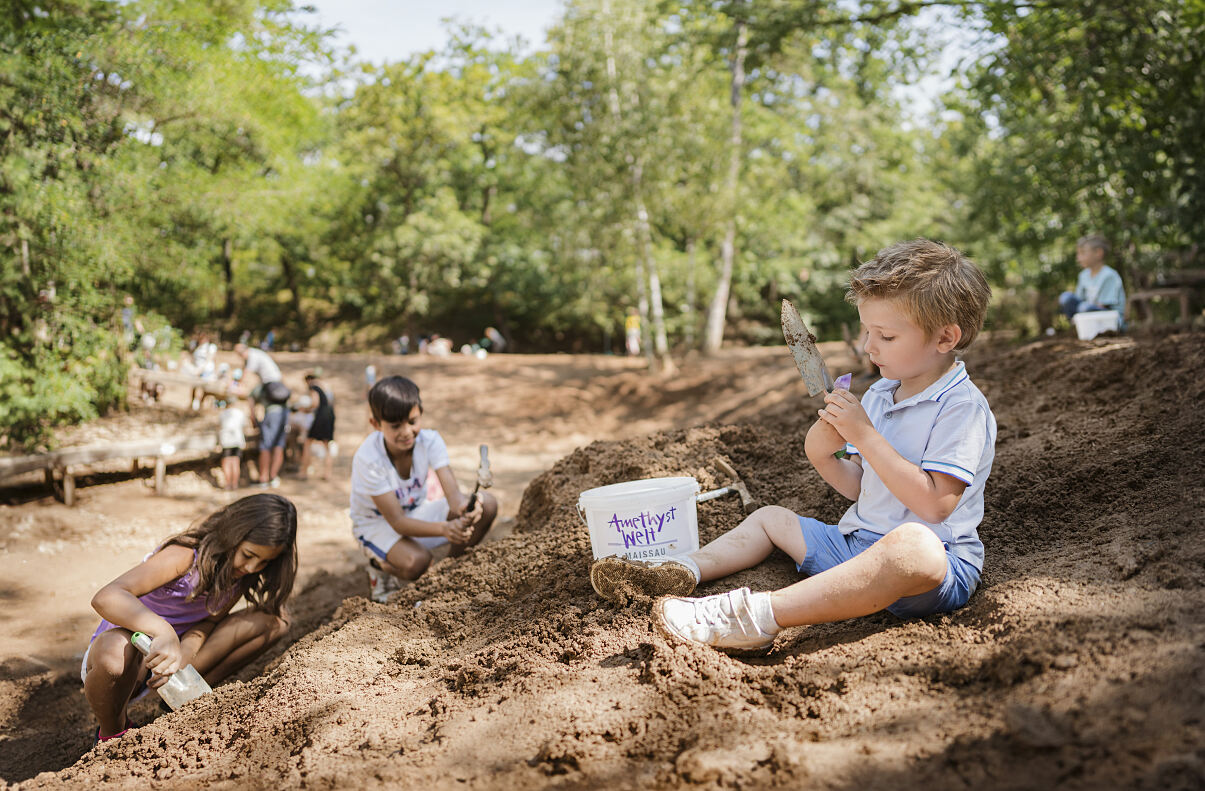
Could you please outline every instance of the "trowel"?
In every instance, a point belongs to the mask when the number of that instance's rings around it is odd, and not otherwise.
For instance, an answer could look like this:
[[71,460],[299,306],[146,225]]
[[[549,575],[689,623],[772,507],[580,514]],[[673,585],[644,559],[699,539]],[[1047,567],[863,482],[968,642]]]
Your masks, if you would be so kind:
[[816,345],[816,338],[805,325],[797,310],[791,302],[784,298],[782,302],[781,321],[784,337],[808,391],[809,397],[839,389],[849,389],[852,379],[852,374],[843,374],[834,382]]
[[480,456],[480,462],[477,471],[477,477],[476,484],[465,509],[466,513],[473,510],[476,504],[479,489],[492,487],[493,481],[488,454],[488,446],[484,444],[479,446]]

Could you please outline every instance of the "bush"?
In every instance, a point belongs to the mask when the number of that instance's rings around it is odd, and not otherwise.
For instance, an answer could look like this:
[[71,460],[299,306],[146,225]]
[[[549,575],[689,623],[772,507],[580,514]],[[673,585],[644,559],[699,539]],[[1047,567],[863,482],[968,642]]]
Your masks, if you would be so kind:
[[90,420],[125,401],[127,366],[118,349],[116,337],[109,331],[81,322],[82,326],[58,328],[66,331],[56,338],[37,342],[29,353],[23,355],[10,346],[0,342],[0,448],[32,452],[49,448],[52,429],[57,426]]

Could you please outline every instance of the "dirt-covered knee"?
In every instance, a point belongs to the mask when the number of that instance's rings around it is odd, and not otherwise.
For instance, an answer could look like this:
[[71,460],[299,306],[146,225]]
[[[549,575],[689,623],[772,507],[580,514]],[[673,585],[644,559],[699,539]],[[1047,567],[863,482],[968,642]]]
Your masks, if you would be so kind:
[[888,552],[888,560],[898,572],[907,576],[932,582],[934,586],[942,584],[947,568],[947,559],[943,543],[931,529],[921,523],[912,522],[902,524],[891,531],[880,541]]
[[488,493],[482,493],[483,505],[483,518],[491,521],[496,517],[498,510],[498,501],[493,495]]
[[290,625],[289,621],[284,617],[265,614],[266,626],[264,633],[268,644],[275,643],[280,639],[288,632]]
[[89,652],[89,674],[98,673],[113,678],[118,678],[135,669],[137,664],[131,651],[132,649],[127,650],[128,641],[116,631],[102,633],[94,642]]
[[758,520],[757,522],[771,539],[776,546],[781,546],[781,542],[791,537],[798,535],[800,529],[797,515],[787,508],[775,505],[761,507],[752,514]]
[[398,576],[408,580],[418,579],[428,568],[432,559],[431,553],[420,547],[420,551],[408,553],[406,557],[397,562],[390,560],[390,564],[396,569]]

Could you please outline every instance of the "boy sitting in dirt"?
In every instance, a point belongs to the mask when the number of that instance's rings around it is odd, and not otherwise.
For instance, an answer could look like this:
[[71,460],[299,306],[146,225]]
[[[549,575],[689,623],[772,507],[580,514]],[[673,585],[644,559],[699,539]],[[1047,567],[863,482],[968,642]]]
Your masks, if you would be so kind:
[[[376,382],[368,392],[373,431],[360,446],[353,459],[350,504],[353,533],[368,558],[371,594],[374,601],[384,601],[397,587],[397,577],[413,581],[425,572],[432,559],[431,548],[450,542],[449,555],[458,555],[480,542],[492,524],[497,512],[497,501],[489,493],[482,493],[473,508],[466,513],[468,498],[460,491],[450,465],[446,444],[438,432],[421,428],[422,404],[418,387],[409,379],[393,375]],[[432,468],[446,496],[436,500],[427,500],[427,478]]]
[[[732,530],[697,551],[653,564],[613,557],[597,560],[591,570],[591,584],[602,597],[621,599],[625,588],[666,595],[654,604],[654,622],[671,638],[742,652],[768,652],[781,628],[842,620],[885,610],[904,618],[955,610],[965,605],[979,583],[984,551],[976,530],[984,511],[983,489],[993,461],[997,426],[989,405],[954,354],[968,347],[981,327],[991,290],[978,268],[953,248],[924,239],[889,246],[854,272],[847,297],[857,308],[867,334],[866,351],[885,377],[870,386],[860,403],[848,390],[832,391],[805,439],[806,455],[826,482],[854,503],[835,526],[774,506],[761,508]],[[751,593],[748,587],[702,598],[686,598],[698,585],[759,564],[777,547],[790,555],[805,579],[775,592]]]

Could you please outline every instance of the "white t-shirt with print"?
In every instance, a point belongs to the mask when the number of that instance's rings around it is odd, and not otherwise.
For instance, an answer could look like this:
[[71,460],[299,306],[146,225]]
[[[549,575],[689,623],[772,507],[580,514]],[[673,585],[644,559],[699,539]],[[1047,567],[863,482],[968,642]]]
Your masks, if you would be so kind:
[[374,432],[365,439],[354,456],[351,480],[350,511],[354,531],[357,527],[381,520],[383,516],[371,498],[390,492],[395,493],[405,513],[409,513],[426,501],[428,472],[449,466],[450,462],[446,444],[438,432],[430,429],[419,430],[414,446],[410,476],[403,480],[385,450],[383,434],[379,431]]
[[226,406],[219,412],[219,445],[224,448],[236,448],[241,449],[245,447],[245,436],[244,432],[247,422],[247,414],[240,409],[232,406]]

